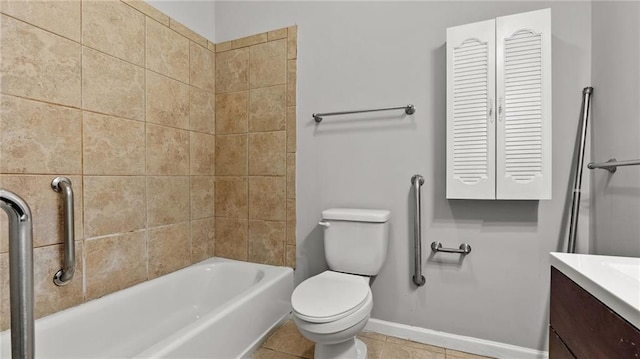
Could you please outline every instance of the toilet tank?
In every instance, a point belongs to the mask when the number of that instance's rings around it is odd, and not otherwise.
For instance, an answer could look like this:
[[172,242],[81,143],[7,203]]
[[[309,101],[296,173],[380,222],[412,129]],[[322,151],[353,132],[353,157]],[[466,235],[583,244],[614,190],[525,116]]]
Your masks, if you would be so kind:
[[390,211],[386,210],[358,209],[334,208],[322,211],[322,218],[325,223],[324,240],[326,260],[330,269],[336,271],[347,273],[371,276],[378,274],[386,259],[388,244]]

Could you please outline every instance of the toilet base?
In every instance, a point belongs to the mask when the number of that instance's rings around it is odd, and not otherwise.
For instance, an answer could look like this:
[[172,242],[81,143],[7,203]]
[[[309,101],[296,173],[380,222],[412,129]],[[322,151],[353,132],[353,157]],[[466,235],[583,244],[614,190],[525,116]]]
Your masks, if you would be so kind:
[[316,343],[314,353],[314,357],[317,359],[368,359],[368,353],[366,344],[355,337],[342,343],[332,344],[320,344]]

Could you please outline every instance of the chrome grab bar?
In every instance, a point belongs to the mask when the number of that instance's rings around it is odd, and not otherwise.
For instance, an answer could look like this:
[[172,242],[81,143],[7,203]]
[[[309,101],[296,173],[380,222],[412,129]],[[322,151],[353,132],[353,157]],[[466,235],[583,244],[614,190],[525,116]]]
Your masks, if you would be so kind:
[[34,294],[33,259],[32,215],[28,204],[20,197],[12,192],[0,189],[0,207],[6,212],[9,219],[8,225],[9,233],[9,259],[10,291],[11,347],[12,358],[25,358],[30,359],[34,358],[35,347],[34,316]]
[[421,187],[424,183],[424,179],[421,175],[417,174],[411,177],[411,182],[414,188],[415,202],[414,233],[414,274],[412,278],[414,284],[419,287],[424,285],[426,281],[424,276],[422,275],[421,262]]
[[581,111],[580,138],[578,158],[574,174],[574,186],[572,194],[572,202],[568,241],[567,248],[567,253],[575,253],[578,225],[580,205],[583,168],[587,136],[589,113],[590,104],[593,91],[593,87],[585,87],[583,90],[583,97]]
[[75,262],[74,207],[74,198],[71,180],[65,177],[55,177],[51,184],[53,190],[63,194],[64,202],[63,206],[64,218],[64,261],[63,268],[55,273],[53,281],[57,286],[63,286],[68,284],[73,278],[75,271]]
[[611,173],[615,173],[618,167],[623,166],[627,166],[640,165],[640,159],[634,160],[618,161],[614,158],[612,158],[606,162],[602,163],[597,163],[591,162],[586,166],[590,169],[594,169],[598,168],[605,169]]
[[468,244],[464,243],[460,245],[458,249],[454,248],[449,248],[443,247],[442,243],[439,241],[435,241],[431,243],[431,248],[433,252],[438,252],[455,253],[465,255],[469,254],[471,251],[471,246]]
[[405,106],[392,107],[372,109],[361,110],[345,111],[334,112],[324,113],[313,113],[312,116],[317,123],[321,122],[325,116],[343,115],[360,113],[377,112],[381,111],[398,110],[403,109],[406,115],[411,115],[415,113],[415,106],[410,104]]

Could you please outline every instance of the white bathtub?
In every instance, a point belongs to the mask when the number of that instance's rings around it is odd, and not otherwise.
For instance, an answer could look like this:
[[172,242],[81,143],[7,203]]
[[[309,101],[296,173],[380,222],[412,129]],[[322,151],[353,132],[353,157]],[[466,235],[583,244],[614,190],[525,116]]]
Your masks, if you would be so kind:
[[[270,331],[290,314],[290,299],[293,288],[293,271],[289,268],[268,266],[216,258],[212,258],[178,271],[40,319],[36,321],[36,358],[238,358],[248,356]],[[2,358],[10,358],[10,332],[4,331],[0,340]]]

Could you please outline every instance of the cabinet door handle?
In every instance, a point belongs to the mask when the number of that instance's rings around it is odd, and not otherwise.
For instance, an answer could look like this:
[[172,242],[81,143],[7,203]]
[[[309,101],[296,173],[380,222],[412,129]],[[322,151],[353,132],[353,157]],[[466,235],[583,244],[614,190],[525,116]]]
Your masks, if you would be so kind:
[[502,97],[501,96],[498,100],[498,121],[502,121],[504,118],[504,98]]

